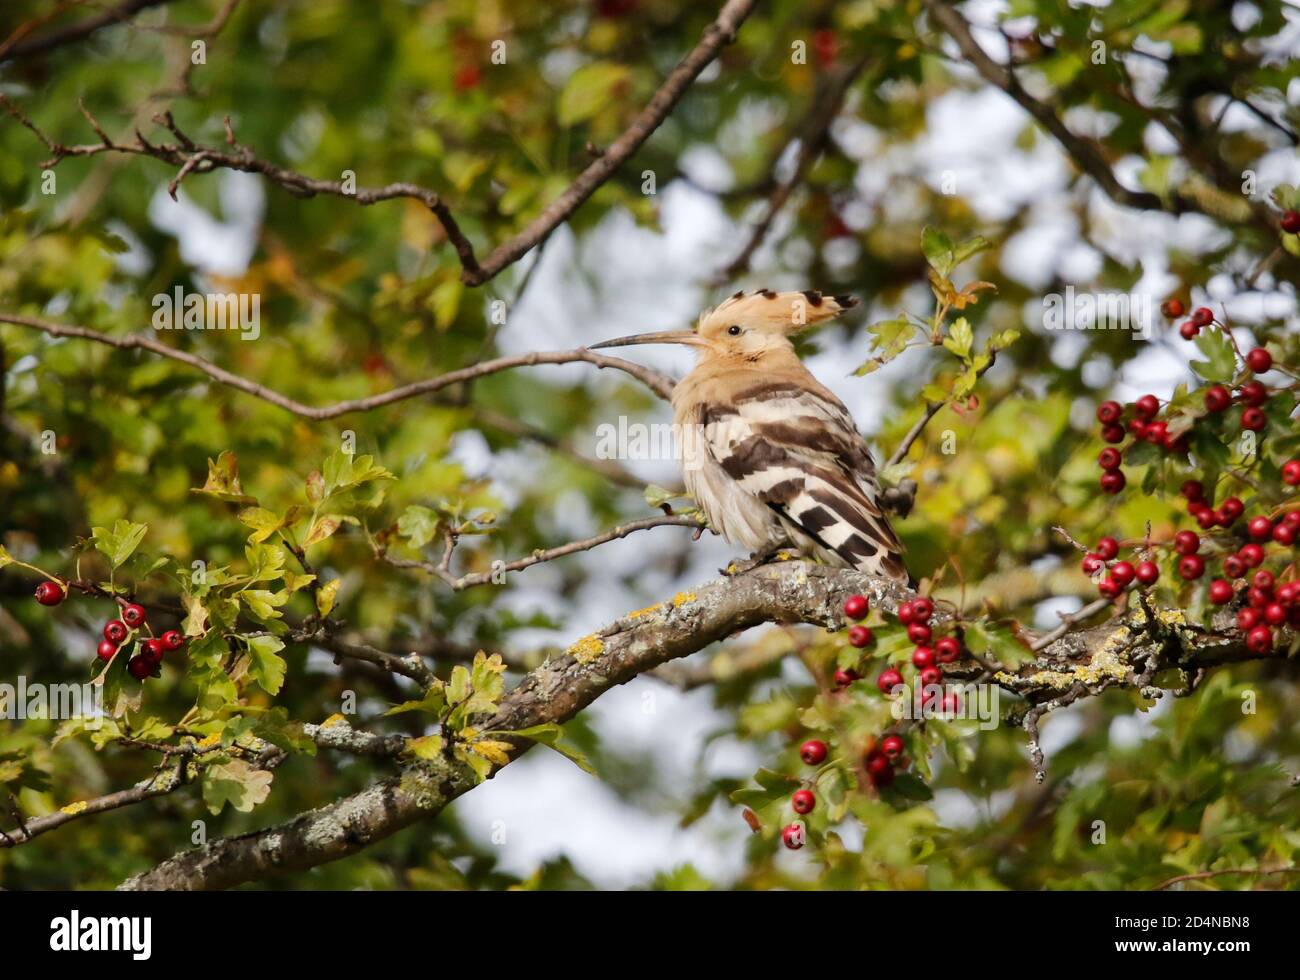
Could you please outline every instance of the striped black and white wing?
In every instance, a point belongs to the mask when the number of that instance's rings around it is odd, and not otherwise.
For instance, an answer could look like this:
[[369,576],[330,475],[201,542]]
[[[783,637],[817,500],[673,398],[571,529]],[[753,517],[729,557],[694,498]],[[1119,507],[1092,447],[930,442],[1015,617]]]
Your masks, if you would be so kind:
[[879,506],[879,493],[874,464],[846,408],[838,401],[797,384],[773,381],[739,391],[725,402],[700,406],[703,448],[739,486],[773,511],[788,528],[812,542],[826,554],[836,556],[849,567],[905,583],[909,577],[902,558],[902,546]]

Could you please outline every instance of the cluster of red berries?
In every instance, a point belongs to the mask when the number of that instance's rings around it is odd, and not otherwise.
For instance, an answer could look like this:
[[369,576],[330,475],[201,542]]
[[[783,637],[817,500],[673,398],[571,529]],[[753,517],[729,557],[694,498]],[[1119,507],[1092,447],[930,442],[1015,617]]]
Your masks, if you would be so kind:
[[1115,538],[1107,536],[1099,539],[1093,551],[1086,553],[1081,566],[1084,573],[1093,578],[1101,595],[1112,599],[1121,594],[1132,582],[1137,581],[1140,585],[1149,587],[1159,579],[1159,567],[1148,559],[1142,559],[1135,564],[1126,560],[1117,560],[1121,546]]
[[[178,630],[170,630],[157,637],[142,637],[140,641],[140,651],[127,662],[127,671],[138,680],[160,676],[163,658],[166,653],[180,650],[184,644],[184,638]],[[104,662],[110,662],[118,651],[128,640],[133,630],[138,630],[146,625],[147,614],[143,606],[129,602],[122,607],[120,619],[110,620],[103,628],[103,639],[97,647],[97,657]]]
[[[138,680],[160,676],[164,653],[180,650],[184,645],[184,636],[174,628],[157,637],[141,637],[140,651],[127,662],[127,671]],[[99,642],[96,652],[98,659],[106,663],[112,660],[122,646],[127,643],[133,631],[146,627],[147,612],[143,606],[135,603],[125,603],[121,609],[121,618],[111,620],[103,626],[103,639]],[[52,580],[39,583],[34,596],[41,605],[52,606],[60,604],[66,596],[66,591],[62,585]]]
[[[943,673],[941,665],[956,662],[964,653],[960,641],[952,636],[934,638],[930,622],[934,607],[930,599],[922,597],[899,605],[897,612],[900,622],[906,626],[909,639],[915,646],[910,660],[916,669],[924,705],[936,696],[935,688],[943,682]],[[904,682],[903,674],[896,668],[888,667],[877,677],[877,685],[882,692],[891,696]],[[954,691],[942,695],[940,710],[945,713],[955,713],[960,706],[958,697]]]
[[[1292,581],[1277,586],[1272,572],[1261,570],[1256,572],[1246,593],[1248,605],[1237,612],[1237,625],[1246,635],[1246,646],[1251,652],[1262,655],[1272,651],[1274,640],[1273,628],[1285,625],[1300,627],[1300,582]],[[1222,605],[1232,599],[1234,592],[1233,586],[1221,578],[1211,584],[1211,600]]]
[[[1101,438],[1112,445],[1103,448],[1098,457],[1098,463],[1103,472],[1100,481],[1101,490],[1116,495],[1125,487],[1126,479],[1121,467],[1123,453],[1117,447],[1131,434],[1135,442],[1146,441],[1175,456],[1186,456],[1189,446],[1187,432],[1171,432],[1168,422],[1159,419],[1160,402],[1153,394],[1145,394],[1132,404],[1132,417],[1124,424],[1125,407],[1111,399],[1098,406],[1096,416],[1102,426]],[[1243,430],[1261,431],[1267,426],[1267,418],[1262,407],[1269,399],[1269,390],[1257,380],[1250,380],[1236,389],[1235,400],[1246,406],[1240,416]],[[1226,411],[1234,402],[1234,393],[1221,383],[1206,387],[1204,398],[1206,410],[1214,414]],[[1258,346],[1245,355],[1246,366],[1254,373],[1264,373],[1272,368],[1272,357],[1267,349]],[[1195,312],[1211,315],[1207,309],[1203,308]],[[1300,465],[1296,468],[1296,479],[1300,481]]]
[[[878,745],[869,749],[864,758],[864,764],[874,786],[878,788],[890,785],[894,781],[895,767],[906,765],[904,758],[905,743],[898,734],[889,734]],[[820,766],[825,760],[829,751],[826,743],[819,739],[809,739],[801,745],[799,751],[802,761],[809,766]],[[795,813],[802,817],[815,809],[817,801],[814,792],[806,787],[792,793],[790,804]],[[803,826],[797,822],[786,825],[782,830],[782,842],[788,849],[797,850],[804,845],[805,835]]]
[[[1213,311],[1206,307],[1200,307],[1193,311],[1189,319],[1180,325],[1179,330],[1180,335],[1186,340],[1192,340],[1206,327],[1212,325],[1215,319]],[[1161,304],[1161,312],[1168,319],[1176,319],[1182,316],[1185,312],[1184,304],[1176,298],[1172,298]]]

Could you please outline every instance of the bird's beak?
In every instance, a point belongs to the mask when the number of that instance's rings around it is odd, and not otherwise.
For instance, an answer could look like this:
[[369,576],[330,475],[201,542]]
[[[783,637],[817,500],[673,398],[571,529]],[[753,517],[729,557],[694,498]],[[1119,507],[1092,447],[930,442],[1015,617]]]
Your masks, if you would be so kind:
[[671,330],[627,336],[589,345],[588,350],[644,344],[679,344],[693,346],[704,346],[706,342],[692,330]]

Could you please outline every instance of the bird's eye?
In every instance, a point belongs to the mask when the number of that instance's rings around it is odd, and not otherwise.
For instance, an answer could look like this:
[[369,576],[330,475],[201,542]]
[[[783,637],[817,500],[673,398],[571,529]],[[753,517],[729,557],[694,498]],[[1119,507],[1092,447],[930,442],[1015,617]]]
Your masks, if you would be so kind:
[[731,325],[728,329],[728,333],[732,336],[738,336],[742,332],[742,328],[738,325]]

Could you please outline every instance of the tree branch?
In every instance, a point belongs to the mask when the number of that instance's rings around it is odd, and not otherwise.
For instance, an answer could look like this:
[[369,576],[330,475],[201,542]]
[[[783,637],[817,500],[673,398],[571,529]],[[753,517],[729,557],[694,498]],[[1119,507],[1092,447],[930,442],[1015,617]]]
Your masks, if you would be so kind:
[[78,42],[104,28],[125,22],[138,13],[150,8],[165,5],[173,0],[126,0],[99,13],[38,36],[16,42],[0,50],[0,64],[10,61],[45,53],[64,46]]
[[[892,612],[912,595],[903,586],[856,572],[798,561],[770,563],[676,596],[670,600],[626,616],[581,639],[534,670],[503,698],[495,715],[479,728],[484,732],[512,732],[538,724],[566,722],[608,690],[669,661],[684,657],[732,634],[766,622],[805,623],[836,629],[842,626],[841,605],[850,593],[867,594],[873,608]],[[401,777],[390,779],[280,825],[236,837],[215,840],[175,856],[121,884],[122,889],[222,889],[280,872],[301,870],[350,855],[418,821],[429,819],[478,783],[466,767],[444,756],[433,762],[410,762]],[[1160,610],[1152,620],[1138,608],[1094,628],[1067,634],[1015,670],[997,675],[994,682],[1015,692],[1041,713],[1064,698],[1096,693],[1110,686],[1143,684],[1158,668],[1175,667],[1191,670],[1257,657],[1247,651],[1229,613],[1209,631],[1186,622],[1178,610]],[[959,662],[945,670],[955,680],[983,676],[979,664]],[[512,759],[529,747],[523,739],[513,739]],[[939,608],[936,622],[950,616]]]
[[85,339],[123,350],[140,349],[186,364],[202,372],[220,383],[254,396],[301,417],[319,421],[355,412],[367,411],[516,367],[584,362],[625,372],[643,383],[661,398],[669,399],[674,382],[656,370],[619,358],[603,355],[583,348],[557,352],[537,352],[494,359],[374,395],[319,407],[309,406],[218,366],[200,356],[171,347],[145,335],[113,336],[82,326],[60,324],[34,317],[0,312],[0,322],[38,330],[52,336]]

